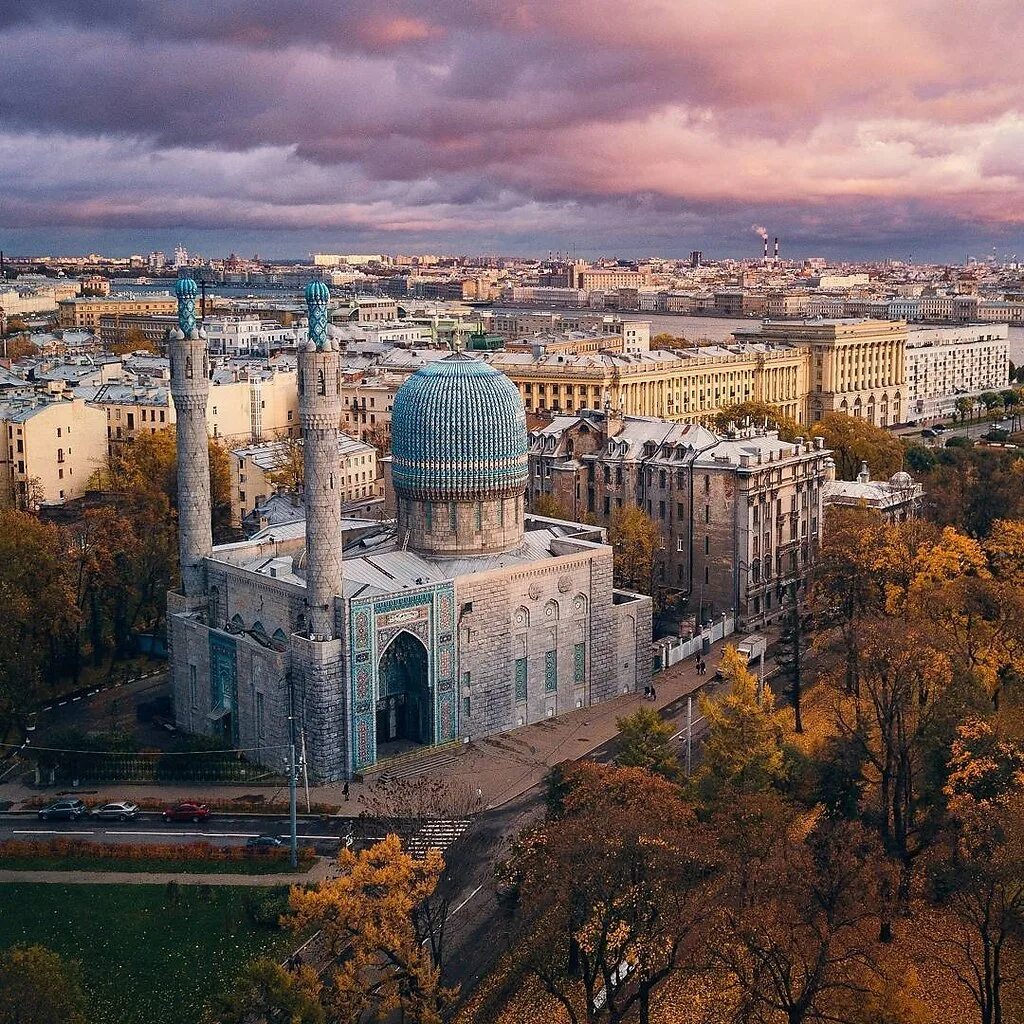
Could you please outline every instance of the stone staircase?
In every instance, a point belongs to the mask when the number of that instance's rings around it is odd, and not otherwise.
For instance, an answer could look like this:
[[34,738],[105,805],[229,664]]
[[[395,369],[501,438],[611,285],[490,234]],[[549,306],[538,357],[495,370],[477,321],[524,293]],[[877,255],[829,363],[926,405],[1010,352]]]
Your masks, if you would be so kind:
[[464,755],[465,746],[460,739],[445,744],[420,748],[382,760],[362,771],[361,778],[367,782],[386,774],[389,779],[401,779],[428,773],[455,763]]

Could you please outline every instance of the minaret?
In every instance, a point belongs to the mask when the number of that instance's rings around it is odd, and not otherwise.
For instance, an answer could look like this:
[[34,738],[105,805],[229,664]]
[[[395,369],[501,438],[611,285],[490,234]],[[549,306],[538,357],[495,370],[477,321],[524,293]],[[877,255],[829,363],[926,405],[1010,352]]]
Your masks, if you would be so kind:
[[205,334],[197,323],[196,312],[197,285],[193,279],[183,277],[177,281],[175,290],[178,304],[178,328],[171,330],[169,337],[171,388],[176,417],[178,516],[180,563],[183,591],[190,604],[204,597],[204,560],[212,551],[211,500],[210,466],[206,414],[209,391],[209,358]]
[[339,355],[334,343],[327,335],[329,290],[322,281],[312,281],[305,290],[309,324],[308,340],[298,353],[299,414],[302,429],[304,457],[304,499],[306,522],[306,583],[310,639],[329,640],[337,636],[333,603],[342,590],[342,529],[339,450],[341,391]]

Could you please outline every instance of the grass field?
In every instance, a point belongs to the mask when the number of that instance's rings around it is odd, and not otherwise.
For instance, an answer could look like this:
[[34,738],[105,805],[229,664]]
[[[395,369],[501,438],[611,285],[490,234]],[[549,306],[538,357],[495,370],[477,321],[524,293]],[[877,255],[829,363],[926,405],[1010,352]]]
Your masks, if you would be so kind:
[[[0,883],[0,948],[19,942],[40,943],[81,963],[90,999],[89,1018],[91,1024],[195,1024],[207,997],[225,986],[245,963],[257,956],[282,952],[295,942],[289,933],[254,925],[245,912],[244,901],[253,890],[245,887],[181,886],[176,897],[159,885],[63,885]],[[261,895],[277,890],[259,889]]]

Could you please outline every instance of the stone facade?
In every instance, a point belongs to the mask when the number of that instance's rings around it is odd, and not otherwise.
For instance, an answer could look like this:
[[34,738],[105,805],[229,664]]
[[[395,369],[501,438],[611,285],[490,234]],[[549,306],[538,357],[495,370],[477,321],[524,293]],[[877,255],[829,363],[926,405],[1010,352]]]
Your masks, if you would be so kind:
[[339,397],[337,354],[319,325],[323,285],[308,291],[311,343],[299,352],[300,405],[305,449],[305,522],[268,527],[245,541],[218,547],[201,560],[199,602],[169,595],[169,628],[176,719],[180,726],[244,748],[252,759],[279,771],[292,734],[305,750],[311,779],[324,782],[350,777],[411,744],[434,745],[476,738],[542,720],[649,685],[651,668],[651,600],[613,589],[612,554],[601,529],[523,516],[526,457],[525,417],[515,387],[490,367],[458,355],[442,369],[426,367],[411,387],[418,401],[403,407],[396,398],[396,457],[402,460],[398,525],[384,524],[375,534],[343,537],[337,488]]
[[609,527],[615,513],[633,504],[646,512],[661,533],[661,547],[655,552],[654,582],[687,615],[704,622],[734,610],[746,624],[761,624],[778,616],[785,591],[806,586],[822,535],[821,493],[827,476],[828,455],[819,441],[781,441],[776,432],[744,428],[721,437],[704,427],[639,417],[620,417],[611,412],[558,418],[531,434],[528,500],[553,499],[569,519],[587,518]]
[[171,390],[177,413],[176,441],[180,564],[183,590],[190,599],[201,600],[203,596],[203,560],[212,550],[210,463],[205,416],[209,392],[209,359],[206,341],[195,320],[195,301],[197,286],[189,278],[178,281],[179,326],[170,336],[168,344],[170,356]]

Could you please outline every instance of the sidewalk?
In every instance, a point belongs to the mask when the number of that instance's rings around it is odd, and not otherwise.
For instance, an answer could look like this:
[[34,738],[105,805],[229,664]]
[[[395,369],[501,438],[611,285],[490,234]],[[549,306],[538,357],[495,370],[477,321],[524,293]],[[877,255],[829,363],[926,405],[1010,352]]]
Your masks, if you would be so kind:
[[[469,742],[464,753],[453,762],[415,776],[424,780],[451,780],[465,786],[471,792],[480,791],[480,809],[498,808],[516,799],[541,781],[552,766],[564,760],[581,758],[617,736],[616,720],[650,704],[638,693],[621,696],[592,707],[570,711],[559,717]],[[160,798],[170,803],[180,799],[237,799],[257,791],[268,800],[287,801],[287,789],[195,783],[164,786],[114,785],[85,786],[79,791],[91,802],[119,799],[134,800]],[[344,800],[342,783],[309,787],[310,802],[333,805],[341,815],[359,815],[365,800],[379,807],[379,783],[372,776],[365,782],[351,782],[349,801]],[[664,671],[653,678],[658,698],[652,705],[659,710],[701,687],[711,676],[698,677],[692,658]],[[54,791],[38,790],[13,782],[0,785],[0,799],[11,800],[16,808],[24,800]],[[712,674],[725,642],[735,642],[736,635],[714,644],[707,660]],[[305,794],[300,786],[299,809],[301,814],[305,805]]]
[[125,885],[154,884],[165,885],[170,882],[187,885],[258,887],[279,887],[323,882],[329,875],[333,864],[331,858],[320,858],[308,872],[292,874],[287,873],[255,874],[149,872],[10,870],[0,870],[0,883],[101,884],[118,884]]

